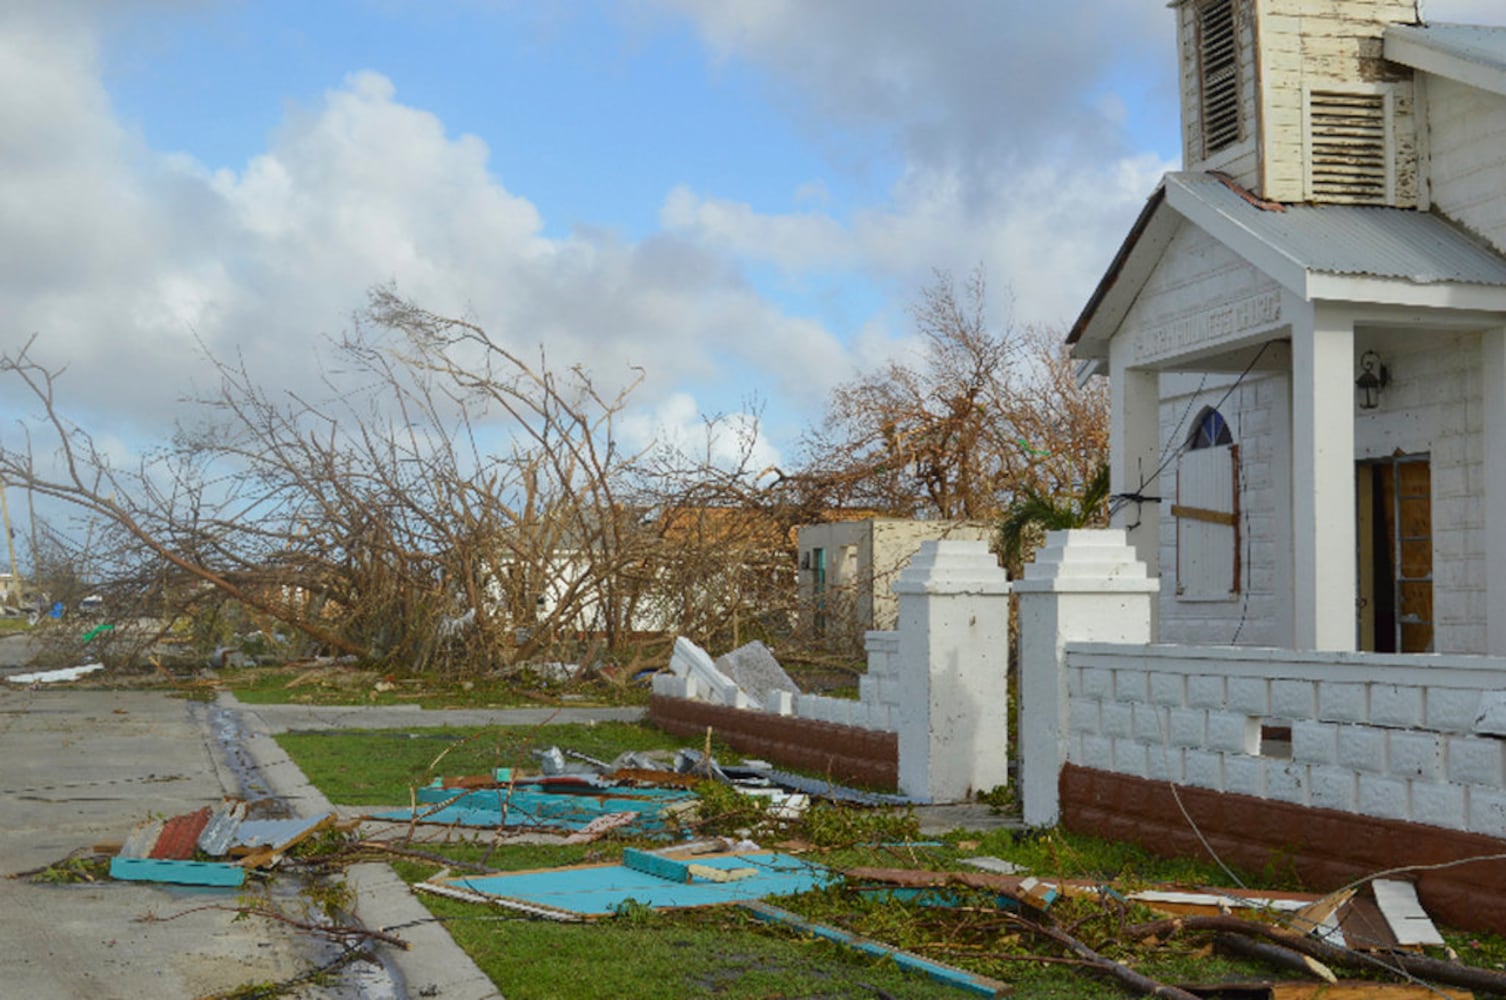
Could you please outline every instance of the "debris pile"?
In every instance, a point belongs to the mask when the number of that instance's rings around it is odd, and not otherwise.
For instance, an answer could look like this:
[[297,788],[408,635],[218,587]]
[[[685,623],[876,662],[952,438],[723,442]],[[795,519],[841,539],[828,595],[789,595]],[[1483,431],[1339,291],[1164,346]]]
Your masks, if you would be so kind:
[[[1001,857],[964,855],[980,846],[946,841],[896,843],[846,810],[835,810],[859,839],[820,840],[813,799],[869,807],[905,806],[910,800],[831,785],[752,762],[729,767],[712,758],[708,750],[621,754],[608,762],[557,745],[533,751],[538,774],[498,768],[487,774],[440,778],[414,790],[411,806],[338,822],[333,812],[302,819],[252,819],[240,799],[137,825],[121,844],[99,846],[115,879],[234,888],[326,829],[343,832],[299,851],[287,868],[321,874],[361,860],[407,856],[440,867],[414,891],[500,911],[508,917],[583,924],[648,911],[727,907],[770,929],[834,942],[972,996],[1007,996],[1014,969],[1045,963],[1054,976],[1102,975],[1133,993],[1178,999],[1289,1000],[1369,996],[1383,1000],[1506,994],[1506,972],[1461,964],[1429,918],[1411,883],[1393,876],[1370,878],[1328,895],[1115,879],[1057,878]],[[586,863],[523,871],[500,871],[461,852],[429,851],[412,842],[417,827],[487,830],[495,848],[521,834],[549,834],[549,843],[585,844],[610,836],[629,839],[620,852],[593,848]],[[685,842],[700,828],[695,812],[729,788],[761,798],[746,832]],[[296,924],[339,939],[403,942],[389,933],[327,923]],[[853,857],[893,858],[901,867],[877,867]],[[1240,970],[1240,977],[1213,982],[1211,968]],[[1195,963],[1216,954],[1237,960],[1237,966]],[[399,829],[374,835],[375,821],[398,821]]]
[[[215,808],[205,807],[191,813],[166,819],[146,820],[133,829],[111,858],[109,872],[114,879],[190,885],[237,887],[244,883],[248,868],[271,868],[291,848],[335,824],[336,816],[331,812],[304,819],[246,819],[247,802],[227,799]],[[195,858],[229,858],[222,861]]]
[[787,714],[799,689],[763,642],[753,641],[714,660],[698,645],[683,636],[676,639],[667,674],[658,675],[654,682],[654,693],[693,700],[698,699],[729,707]]
[[682,749],[668,762],[663,755],[626,752],[609,763],[558,746],[532,751],[542,774],[525,776],[500,767],[488,775],[437,778],[415,792],[412,808],[380,811],[371,818],[404,823],[566,835],[568,842],[583,842],[614,830],[630,836],[671,837],[692,826],[700,800],[693,790],[700,781],[714,780],[767,803],[767,816],[778,821],[798,820],[814,798],[865,806],[902,806],[916,803],[910,798],[849,788],[779,770],[757,761],[730,768],[699,752]]

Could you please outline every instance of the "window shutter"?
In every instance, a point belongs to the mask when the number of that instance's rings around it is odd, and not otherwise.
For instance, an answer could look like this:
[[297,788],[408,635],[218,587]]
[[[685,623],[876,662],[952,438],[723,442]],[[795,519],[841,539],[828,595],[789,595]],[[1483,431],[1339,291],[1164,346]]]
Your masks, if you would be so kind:
[[1189,450],[1180,460],[1177,478],[1177,500],[1171,511],[1177,522],[1177,594],[1192,599],[1227,599],[1240,591],[1238,479],[1238,445],[1227,445]]
[[1308,108],[1310,189],[1312,198],[1318,201],[1360,204],[1386,204],[1389,196],[1388,169],[1389,164],[1385,94],[1314,90],[1310,92]]
[[1198,9],[1198,32],[1202,97],[1201,110],[1205,157],[1238,142],[1240,138],[1240,116],[1238,66],[1238,42],[1233,0],[1215,0]]

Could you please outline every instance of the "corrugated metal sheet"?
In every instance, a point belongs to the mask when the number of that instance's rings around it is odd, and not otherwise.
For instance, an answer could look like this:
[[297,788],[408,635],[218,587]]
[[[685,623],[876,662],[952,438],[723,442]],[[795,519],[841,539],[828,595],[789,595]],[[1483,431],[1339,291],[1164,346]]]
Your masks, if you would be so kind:
[[148,855],[151,859],[168,860],[188,860],[193,857],[198,838],[209,822],[211,811],[208,806],[196,811],[168,819]]
[[1280,212],[1258,208],[1213,175],[1198,173],[1175,173],[1167,179],[1306,269],[1322,273],[1399,279],[1421,284],[1449,282],[1506,287],[1506,258],[1456,225],[1437,215],[1406,209],[1350,205],[1293,205]]
[[1394,25],[1387,27],[1387,35],[1396,35],[1414,43],[1462,60],[1506,71],[1506,28],[1489,26],[1443,23],[1431,23],[1426,26]]
[[235,847],[251,849],[269,847],[279,851],[284,850],[334,821],[334,813],[325,813],[313,817],[284,819],[246,820],[240,824],[233,841]]

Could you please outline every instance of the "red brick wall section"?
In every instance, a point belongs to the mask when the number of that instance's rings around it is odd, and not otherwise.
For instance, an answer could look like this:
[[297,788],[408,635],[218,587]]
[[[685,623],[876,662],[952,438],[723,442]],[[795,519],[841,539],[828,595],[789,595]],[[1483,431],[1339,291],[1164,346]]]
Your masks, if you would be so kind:
[[[1365,876],[1396,867],[1436,865],[1467,858],[1506,854],[1506,840],[1407,822],[1387,820],[1178,785],[1176,795],[1209,844],[1225,862],[1251,872],[1296,872],[1309,890],[1327,892]],[[1067,764],[1059,779],[1063,827],[1111,839],[1132,841],[1161,856],[1208,856],[1183,815],[1170,785]],[[1458,928],[1506,934],[1506,860],[1482,861],[1395,876],[1415,881],[1421,902],[1435,920]]]
[[872,788],[891,789],[898,787],[898,741],[895,733],[713,705],[685,699],[654,696],[649,705],[649,721],[667,732],[687,738],[702,738],[709,726],[716,737],[745,755],[830,776],[833,781],[858,783]]

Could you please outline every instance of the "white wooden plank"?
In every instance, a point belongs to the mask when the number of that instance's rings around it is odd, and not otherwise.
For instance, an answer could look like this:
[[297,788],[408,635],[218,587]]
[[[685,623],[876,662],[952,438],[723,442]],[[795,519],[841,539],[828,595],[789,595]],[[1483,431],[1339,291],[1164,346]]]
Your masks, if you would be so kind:
[[1427,945],[1444,946],[1444,941],[1417,897],[1415,887],[1411,883],[1397,880],[1376,880],[1371,884],[1377,905],[1399,943],[1403,945]]

